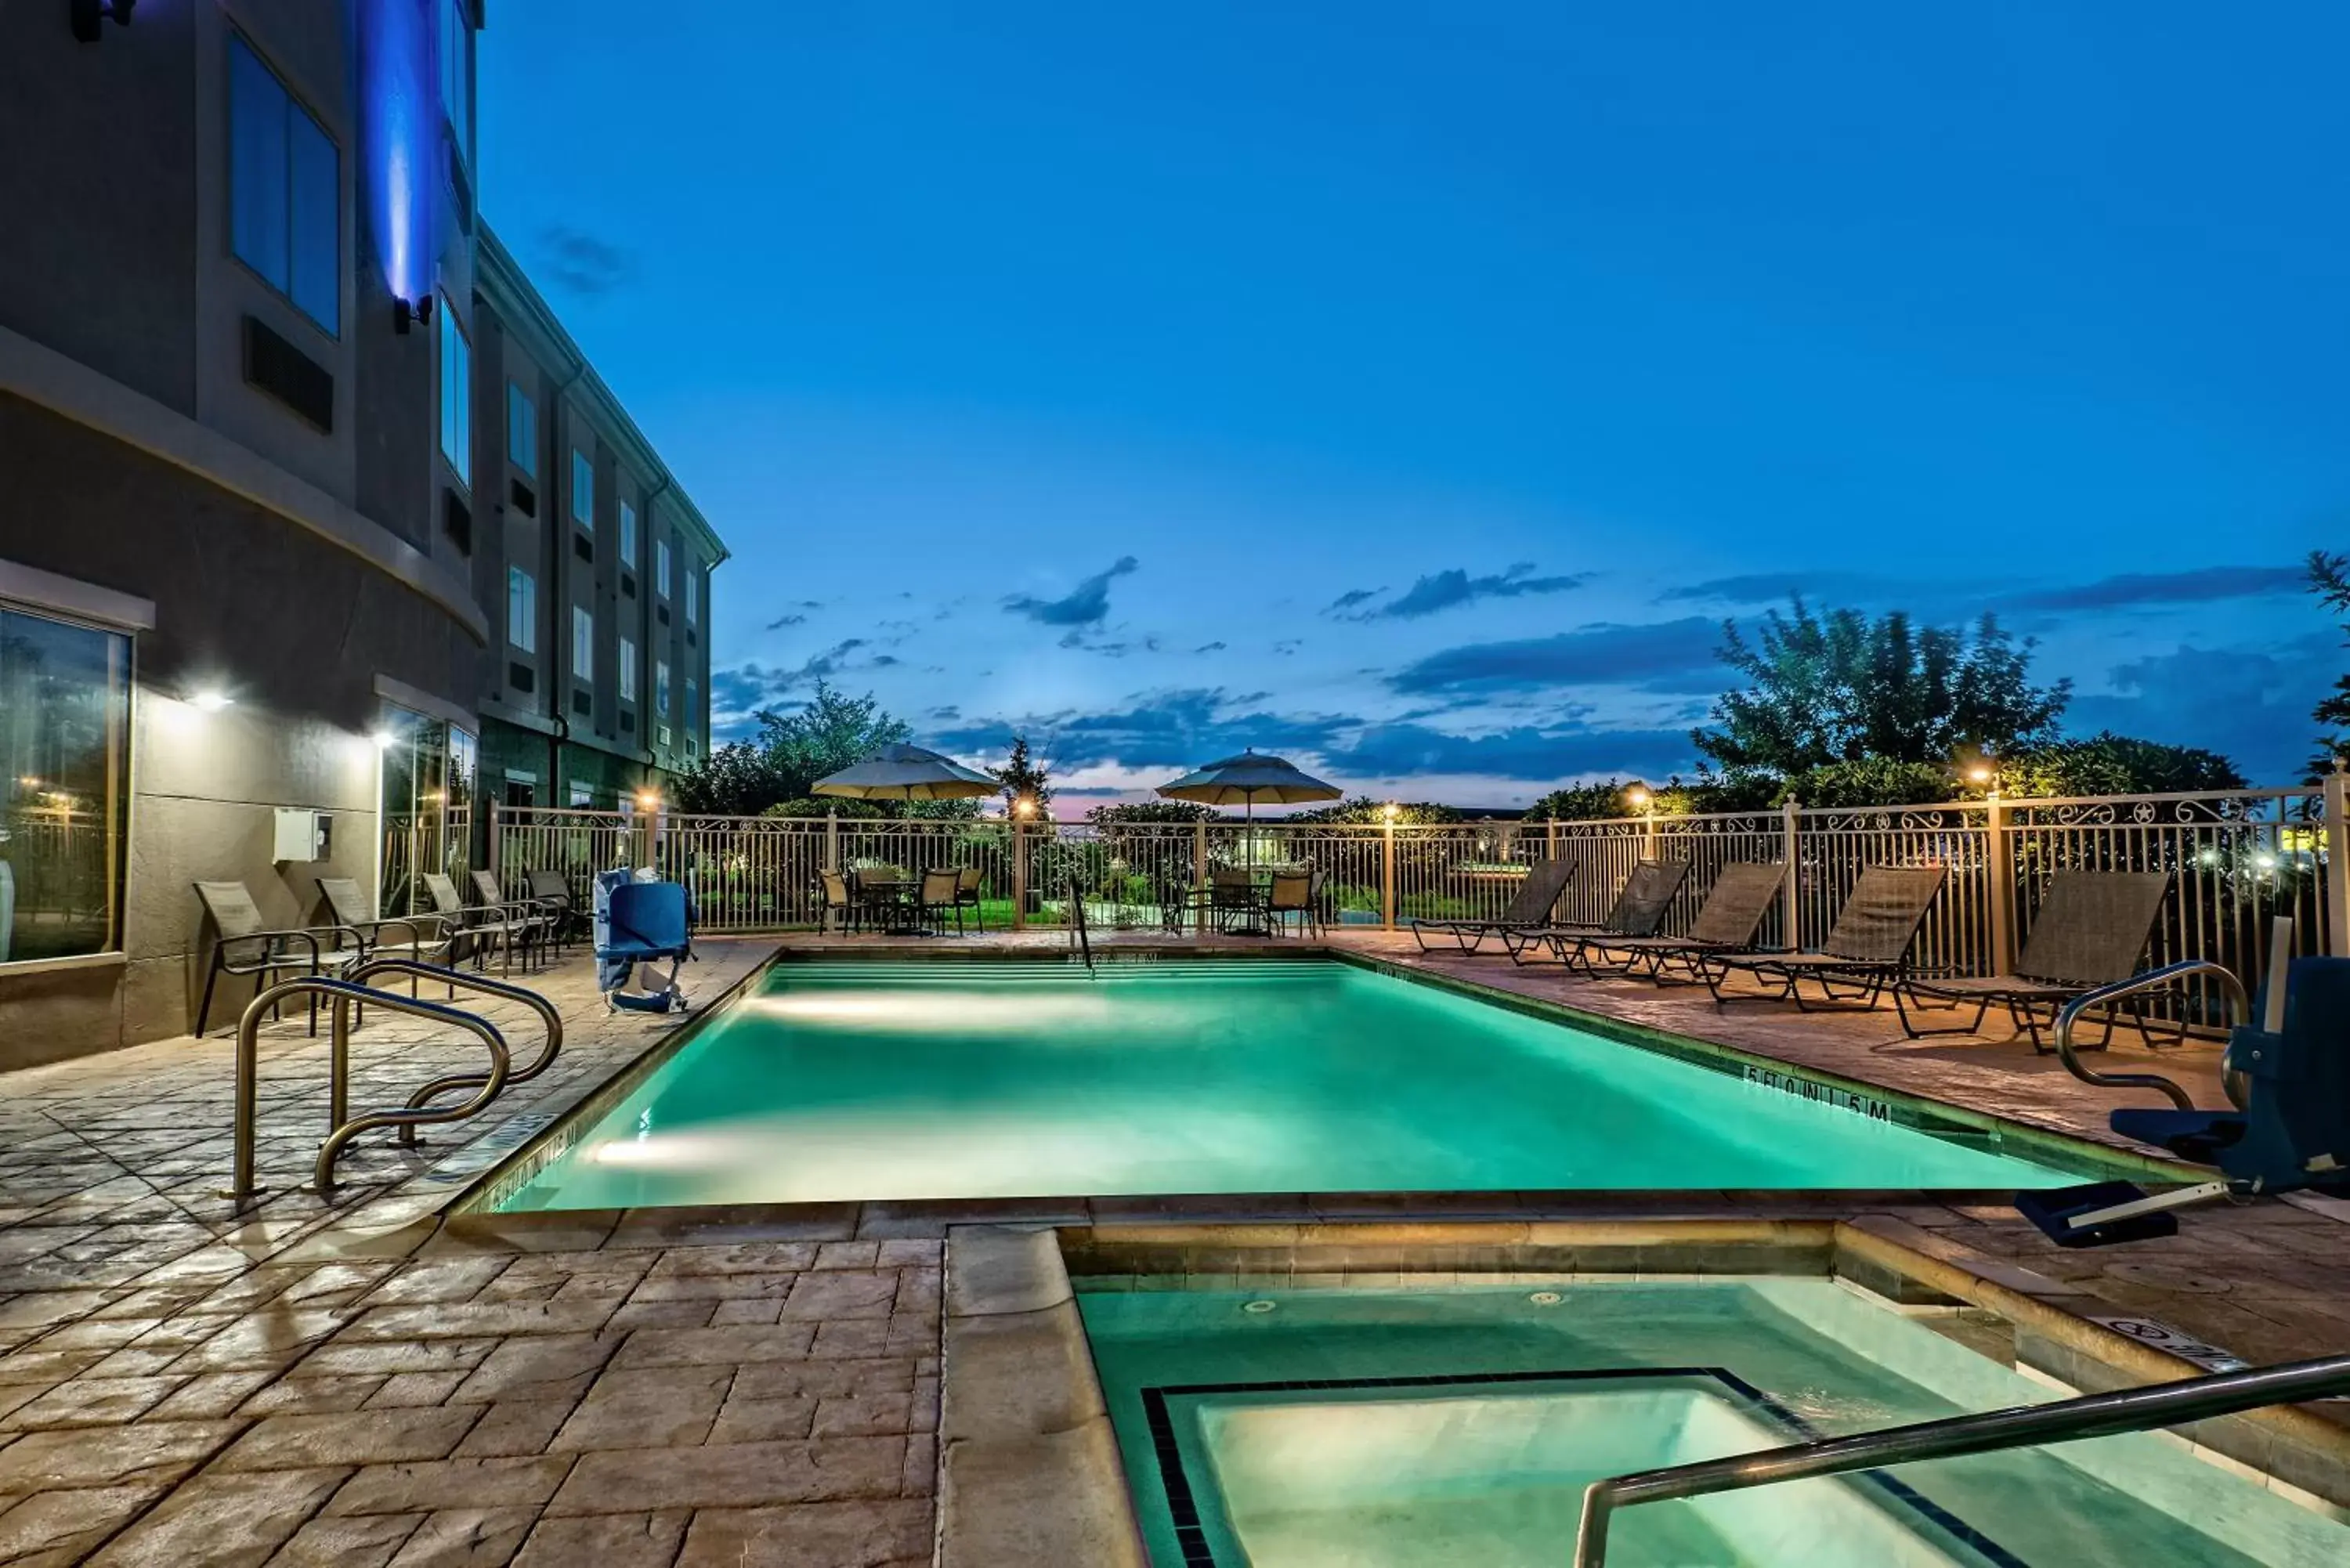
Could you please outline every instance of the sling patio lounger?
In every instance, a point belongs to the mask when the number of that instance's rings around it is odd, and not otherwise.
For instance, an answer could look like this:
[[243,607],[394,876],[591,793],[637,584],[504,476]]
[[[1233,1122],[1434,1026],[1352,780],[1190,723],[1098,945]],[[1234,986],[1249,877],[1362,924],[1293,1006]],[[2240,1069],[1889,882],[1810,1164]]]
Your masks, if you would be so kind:
[[1607,917],[1598,924],[1551,925],[1503,933],[1503,940],[1514,962],[1528,963],[1528,954],[1544,946],[1565,966],[1596,975],[1597,971],[1588,959],[1586,943],[1609,937],[1643,938],[1655,936],[1690,868],[1686,858],[1638,862]]
[[1785,868],[1782,864],[1734,862],[1723,865],[1687,934],[1678,937],[1593,937],[1582,942],[1586,954],[1611,954],[1610,970],[1650,980],[1659,985],[1704,983],[1702,960],[1709,954],[1752,951],[1758,931],[1784,883]]
[[[2054,874],[2011,974],[1980,977],[1903,978],[1893,990],[1904,1030],[1912,1039],[1932,1034],[1979,1033],[1991,1005],[2004,1004],[2016,1031],[2029,1033],[2035,1053],[2043,1053],[2042,1029],[2052,1026],[2064,1003],[2083,992],[2137,973],[2169,886],[2169,873],[2069,870]],[[1975,1002],[1973,1021],[1950,1027],[1919,1028],[1908,1011],[1929,997],[1943,1004],[1938,1011],[1955,1011]],[[2140,997],[2125,999],[2147,1044],[2155,1043]],[[2107,1011],[2108,1036],[2115,1019]]]
[[435,905],[437,912],[459,927],[476,946],[477,968],[493,947],[500,952],[502,971],[510,973],[515,951],[520,949],[527,970],[532,946],[544,923],[534,917],[515,918],[508,909],[500,905],[465,905],[452,878],[443,873],[426,872],[420,877]]
[[[195,1034],[203,1036],[217,980],[221,975],[255,976],[256,995],[285,977],[336,977],[368,956],[361,934],[340,925],[271,929],[243,881],[196,881],[193,886],[217,932],[200,1002]],[[309,1033],[317,1033],[317,994],[309,996]]]
[[1487,937],[1549,925],[1553,912],[1575,868],[1575,862],[1564,858],[1534,861],[1501,916],[1494,919],[1412,919],[1408,923],[1422,952],[1430,950],[1427,934],[1432,930],[1451,936],[1461,952],[1477,953]]
[[[1916,867],[1866,867],[1847,897],[1827,938],[1816,950],[1800,952],[1708,955],[1700,963],[1716,1004],[1750,1000],[1793,1001],[1808,1011],[1799,982],[1807,977],[1819,985],[1825,1002],[1871,1006],[1886,987],[1902,978],[1910,948],[1929,909],[1946,879],[1947,868],[1939,865]],[[1779,990],[1725,994],[1721,984],[1733,969],[1752,973],[1759,980],[1782,981]],[[1839,984],[1851,989],[1839,995]]]

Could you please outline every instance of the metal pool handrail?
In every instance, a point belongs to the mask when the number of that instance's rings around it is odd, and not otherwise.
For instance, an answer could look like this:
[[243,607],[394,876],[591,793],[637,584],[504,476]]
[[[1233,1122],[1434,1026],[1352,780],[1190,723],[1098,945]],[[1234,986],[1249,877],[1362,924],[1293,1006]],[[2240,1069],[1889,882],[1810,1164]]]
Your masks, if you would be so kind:
[[1081,879],[1074,872],[1068,880],[1071,912],[1069,927],[1072,943],[1078,948],[1089,974],[1094,973],[1094,961],[1090,949],[1089,931],[1084,900],[1084,892]]
[[1604,1568],[1610,1519],[1617,1509],[1642,1502],[1679,1499],[1912,1462],[2155,1429],[2200,1419],[2350,1391],[2350,1356],[2335,1356],[2185,1379],[2176,1382],[1908,1425],[1603,1480],[1586,1490],[1573,1568]]
[[[504,1083],[507,1086],[529,1081],[544,1073],[556,1061],[563,1044],[564,1027],[560,1013],[544,995],[524,987],[410,959],[388,958],[363,963],[346,977],[357,983],[379,974],[400,972],[433,979],[449,985],[518,1002],[537,1012],[545,1026],[543,1050],[528,1065],[506,1073]],[[407,1110],[421,1109],[433,1099],[457,1089],[478,1087],[487,1075],[476,1072],[446,1075],[426,1083],[409,1098]],[[348,1037],[344,1023],[350,1000],[338,997],[335,1002],[333,1040],[339,1054]],[[411,1146],[415,1143],[414,1124],[401,1124],[398,1141]],[[339,1059],[333,1077],[338,1085],[345,1081]],[[342,1119],[344,1106],[338,1102],[334,1112],[337,1122]]]
[[[2129,995],[2162,987],[2198,974],[2216,979],[2231,1002],[2230,1023],[2242,1023],[2250,1017],[2250,999],[2242,981],[2232,970],[2212,961],[2198,959],[2178,961],[2093,989],[2069,1000],[2059,1012],[2054,1033],[2055,1048],[2067,1071],[2083,1082],[2100,1087],[2147,1087],[2165,1093],[2180,1111],[2197,1109],[2190,1096],[2174,1081],[2159,1075],[2133,1073],[2104,1074],[2090,1069],[2081,1063],[2072,1039],[2073,1029],[2083,1012]],[[2241,1108],[2244,1103],[2243,1085],[2234,1074],[2224,1075],[2228,1096]]]
[[[259,992],[240,1020],[235,1068],[232,1199],[241,1209],[258,1190],[255,1169],[259,1025],[272,1008],[287,997],[304,993],[335,998],[337,1015],[329,1075],[334,1126],[316,1161],[315,1179],[322,1193],[332,1190],[334,1165],[344,1147],[360,1134],[378,1127],[417,1125],[463,1119],[487,1106],[504,1085],[511,1057],[502,1034],[488,1020],[457,1008],[360,986],[340,978],[303,976]],[[490,1053],[492,1065],[479,1092],[463,1105],[439,1110],[384,1110],[347,1117],[348,1031],[341,1017],[345,1003],[354,1002],[452,1023],[476,1035]]]

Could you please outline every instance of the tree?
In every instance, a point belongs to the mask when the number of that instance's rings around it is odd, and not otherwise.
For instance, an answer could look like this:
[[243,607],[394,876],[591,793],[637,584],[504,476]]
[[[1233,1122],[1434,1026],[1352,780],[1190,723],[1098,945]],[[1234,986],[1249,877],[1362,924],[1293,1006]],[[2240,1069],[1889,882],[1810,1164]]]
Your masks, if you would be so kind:
[[760,741],[785,798],[808,797],[816,780],[848,767],[880,745],[906,742],[910,733],[906,723],[883,711],[873,694],[850,699],[819,678],[808,704],[789,715],[768,711],[759,711]]
[[674,777],[670,792],[673,805],[681,812],[696,815],[755,815],[766,811],[785,793],[764,750],[753,742],[737,741],[712,749],[700,766]]
[[1693,730],[1692,740],[1708,759],[1731,773],[1757,772],[1788,779],[1832,763],[1881,758],[1902,763],[1946,763],[1963,749],[2000,753],[2048,739],[2071,694],[2069,680],[2036,687],[2027,677],[2033,641],[2018,642],[1988,613],[1972,628],[1915,627],[1904,611],[1874,617],[1846,608],[1816,615],[1797,597],[1789,614],[1768,612],[1752,646],[1733,621],[1725,623],[1721,659],[1748,682],[1717,700],[1711,716],[1717,728]]
[[2122,794],[2238,789],[2247,782],[2228,758],[2209,750],[2172,745],[2127,737],[2107,731],[2090,737],[2049,742],[1999,758],[1996,774],[2002,793],[2014,797]]
[[1222,820],[1222,814],[1204,804],[1173,799],[1156,799],[1150,801],[1095,805],[1085,814],[1087,822],[1099,829],[1130,826],[1182,825]]
[[1525,811],[1526,821],[1557,820],[1566,822],[1623,817],[1639,815],[1629,800],[1629,791],[1638,784],[1611,779],[1604,784],[1593,783],[1562,786],[1535,800]]
[[1024,734],[1015,734],[1005,763],[990,771],[1002,785],[1007,816],[1017,816],[1023,801],[1029,803],[1035,818],[1047,817],[1053,793],[1049,786],[1049,771],[1045,764],[1033,758]]
[[[1359,795],[1332,806],[1315,808],[1292,814],[1284,820],[1295,824],[1375,825],[1388,821],[1388,804]],[[1459,823],[1467,819],[1464,813],[1456,808],[1434,803],[1398,803],[1394,820],[1399,825],[1418,826]]]
[[[2337,759],[2350,757],[2350,672],[2338,678],[2334,691],[2313,710],[2313,718],[2330,732],[2320,735],[2321,753],[2311,763],[2313,778],[2332,770]],[[2310,587],[2328,611],[2341,618],[2346,646],[2350,646],[2350,556],[2314,549],[2307,563]]]

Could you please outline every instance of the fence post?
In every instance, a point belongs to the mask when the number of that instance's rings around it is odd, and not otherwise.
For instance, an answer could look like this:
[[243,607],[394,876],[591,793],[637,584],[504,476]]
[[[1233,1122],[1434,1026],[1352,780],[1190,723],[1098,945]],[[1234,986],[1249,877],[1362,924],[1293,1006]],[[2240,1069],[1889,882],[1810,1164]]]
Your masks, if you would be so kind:
[[[1205,818],[1201,818],[1194,824],[1194,877],[1193,890],[1195,895],[1204,893],[1210,885],[1208,859],[1208,829]],[[1207,916],[1203,906],[1204,900],[1195,897],[1193,903],[1195,935],[1205,935]]]
[[1783,857],[1786,867],[1786,876],[1783,887],[1783,943],[1790,950],[1802,951],[1800,879],[1800,837],[1799,802],[1791,797],[1783,807]]
[[1025,820],[1014,815],[1012,824],[1013,877],[1013,928],[1015,931],[1024,929],[1026,924],[1029,874]]
[[1396,826],[1393,816],[1389,815],[1383,822],[1382,877],[1382,923],[1384,929],[1392,931],[1396,925],[1397,899]]
[[2328,950],[2333,956],[2350,957],[2350,762],[2337,754],[2332,770],[2323,780],[2323,807],[2325,815],[2326,861],[2324,869]]
[[1559,847],[1558,821],[1554,814],[1546,822],[1545,846],[1545,858],[1554,861],[1558,857]]
[[2013,929],[2016,886],[2014,859],[2006,827],[2006,805],[1995,786],[1987,793],[1985,846],[1987,890],[1990,902],[1990,955],[1992,975],[2011,974],[2015,950]]
[[1652,862],[1658,859],[1657,817],[1654,806],[1652,802],[1644,812],[1644,823],[1642,859]]
[[504,884],[502,866],[503,815],[506,808],[499,805],[487,805],[488,825],[488,868],[503,888]]
[[838,857],[839,836],[837,807],[827,807],[824,852],[824,869],[837,875],[841,868]]

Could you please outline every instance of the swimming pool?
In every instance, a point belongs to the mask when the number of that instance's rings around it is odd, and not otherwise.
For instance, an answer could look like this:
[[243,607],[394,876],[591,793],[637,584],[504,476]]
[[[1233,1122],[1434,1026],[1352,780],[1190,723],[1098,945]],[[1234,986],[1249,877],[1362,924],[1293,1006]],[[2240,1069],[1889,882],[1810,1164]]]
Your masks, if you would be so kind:
[[1095,977],[1062,962],[783,962],[599,1116],[566,1130],[561,1153],[495,1199],[502,1210],[757,1202],[1170,1194],[1669,1189],[2004,1189],[2060,1185],[2080,1177],[1992,1147],[1974,1128],[1901,1126],[1891,1105],[1823,1103],[1800,1078],[1760,1083],[1460,994],[1339,961],[1275,960],[1107,965]]
[[[1079,1304],[1153,1568],[1556,1568],[1571,1557],[1583,1487],[1604,1477],[1916,1420],[2057,1397],[2008,1366],[1825,1279],[1733,1277],[1703,1282],[1566,1281],[1428,1289],[1081,1292]],[[2350,1561],[2350,1529],[2151,1434],[1939,1461],[1623,1510],[1611,1534],[1610,1565],[1731,1564],[1758,1568],[2313,1568]]]

